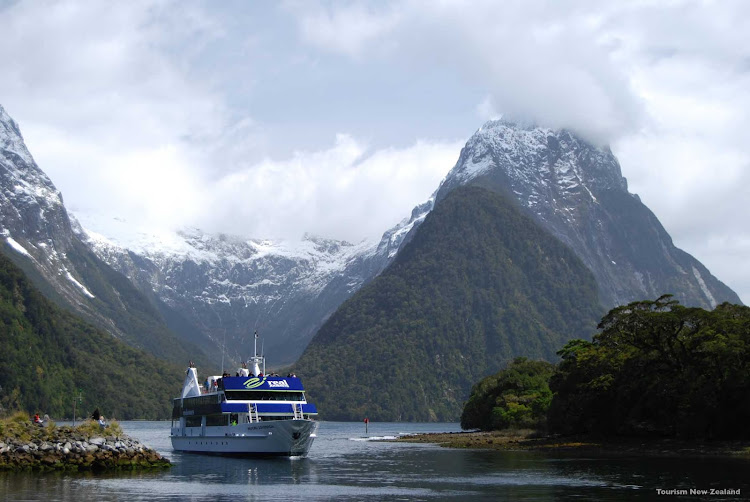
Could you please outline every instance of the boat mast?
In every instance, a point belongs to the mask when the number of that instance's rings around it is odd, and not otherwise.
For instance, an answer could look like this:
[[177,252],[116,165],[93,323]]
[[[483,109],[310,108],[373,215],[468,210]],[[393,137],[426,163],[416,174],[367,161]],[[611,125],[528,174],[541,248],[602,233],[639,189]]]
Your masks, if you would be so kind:
[[263,356],[258,356],[257,351],[257,345],[258,335],[256,329],[254,336],[254,355],[251,359],[252,363],[253,363],[252,367],[253,375],[258,376],[261,372],[259,361],[263,360],[263,373],[265,376],[265,362]]

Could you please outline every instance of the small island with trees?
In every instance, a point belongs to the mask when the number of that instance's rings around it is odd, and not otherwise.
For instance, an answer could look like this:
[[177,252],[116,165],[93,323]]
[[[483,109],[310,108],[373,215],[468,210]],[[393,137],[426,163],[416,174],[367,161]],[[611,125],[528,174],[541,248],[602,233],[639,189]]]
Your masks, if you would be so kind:
[[711,454],[750,453],[750,308],[725,302],[711,311],[682,306],[668,294],[653,301],[639,301],[615,308],[604,316],[592,341],[571,340],[557,353],[562,359],[556,364],[517,358],[501,371],[475,384],[461,416],[461,428],[478,432],[403,437],[402,441],[433,442],[452,447],[512,449],[586,449],[670,454],[681,453]]

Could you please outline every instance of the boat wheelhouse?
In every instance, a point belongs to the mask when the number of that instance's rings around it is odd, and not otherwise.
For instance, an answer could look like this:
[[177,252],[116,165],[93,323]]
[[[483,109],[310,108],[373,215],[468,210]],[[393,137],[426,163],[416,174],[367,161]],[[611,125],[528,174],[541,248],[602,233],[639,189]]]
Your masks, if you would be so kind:
[[178,451],[245,456],[260,455],[300,456],[307,454],[316,435],[318,423],[315,419],[317,412],[315,405],[307,403],[303,386],[300,379],[295,376],[265,376],[265,359],[258,355],[256,342],[256,355],[249,359],[251,370],[244,364],[237,372],[237,376],[208,376],[201,385],[196,368],[191,364],[187,370],[181,396],[173,401],[171,436],[173,448]]

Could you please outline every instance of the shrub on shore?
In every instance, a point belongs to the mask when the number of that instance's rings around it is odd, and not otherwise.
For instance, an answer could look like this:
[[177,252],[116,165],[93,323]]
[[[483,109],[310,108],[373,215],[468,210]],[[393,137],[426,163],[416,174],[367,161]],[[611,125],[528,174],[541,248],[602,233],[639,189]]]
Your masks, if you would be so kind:
[[534,361],[519,357],[512,361],[507,367],[496,374],[485,378],[473,387],[471,395],[461,415],[461,425],[463,429],[497,430],[504,429],[543,429],[546,424],[546,417],[552,396],[549,386],[549,380],[555,368],[553,364],[543,361]]

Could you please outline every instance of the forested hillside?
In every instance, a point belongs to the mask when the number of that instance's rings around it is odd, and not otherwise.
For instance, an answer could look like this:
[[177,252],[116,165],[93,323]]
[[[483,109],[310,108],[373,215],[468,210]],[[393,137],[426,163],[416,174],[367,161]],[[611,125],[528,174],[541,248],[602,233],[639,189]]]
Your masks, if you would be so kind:
[[179,390],[182,382],[182,372],[179,367],[162,361],[140,350],[134,349],[53,304],[43,296],[8,258],[0,254],[0,372],[0,405],[7,411],[18,408],[33,412],[46,413],[53,417],[71,417],[73,400],[79,389],[84,401],[78,406],[89,412],[98,407],[103,414],[121,419],[138,418],[165,418],[169,416],[170,400]]
[[457,420],[473,382],[496,371],[517,356],[556,360],[555,351],[571,338],[591,337],[598,317],[604,312],[597,300],[597,288],[592,275],[575,254],[522,213],[514,203],[500,195],[478,187],[457,188],[436,206],[387,270],[342,305],[321,328],[294,369],[305,380],[310,396],[327,419],[420,420]]

